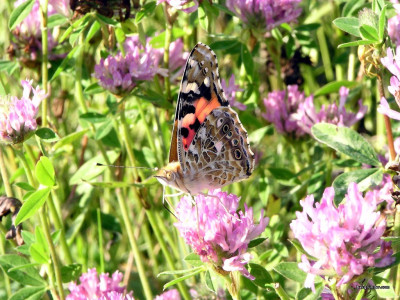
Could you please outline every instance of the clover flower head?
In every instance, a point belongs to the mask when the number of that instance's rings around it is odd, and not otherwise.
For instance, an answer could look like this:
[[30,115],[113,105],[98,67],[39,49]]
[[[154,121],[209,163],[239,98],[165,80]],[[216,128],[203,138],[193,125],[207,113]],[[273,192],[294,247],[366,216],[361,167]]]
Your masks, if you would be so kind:
[[330,104],[327,106],[323,105],[318,113],[315,107],[313,96],[306,98],[304,102],[299,104],[297,112],[291,116],[291,120],[296,120],[298,125],[302,128],[304,132],[311,134],[311,129],[314,124],[321,123],[328,123],[343,127],[349,127],[353,125],[364,117],[367,111],[367,106],[362,105],[362,100],[360,99],[358,103],[359,105],[359,110],[355,113],[346,111],[345,104],[348,98],[349,90],[345,87],[341,87],[339,91],[339,106],[335,103]]
[[[41,18],[40,7],[40,0],[35,0],[35,1],[31,10],[27,17],[19,24],[15,28],[12,33],[16,41],[13,45],[13,52],[17,49],[21,49],[24,55],[29,56],[28,59],[32,61],[37,61],[40,57],[42,50]],[[69,8],[69,0],[49,0],[48,7],[48,17],[57,14],[61,14],[68,17],[72,14]],[[49,30],[48,35],[48,44],[49,58],[50,60],[59,58],[64,56],[64,54],[56,54],[51,51],[57,46],[57,42],[52,34],[52,30]],[[14,6],[17,7],[28,0],[19,0],[14,2]]]
[[[181,10],[186,13],[191,13],[197,10],[199,5],[198,0],[157,0],[157,5],[161,4],[161,3],[165,2],[170,6],[177,10]],[[188,7],[187,6],[189,4],[193,3],[193,5]]]
[[181,298],[179,293],[178,290],[174,289],[172,289],[165,292],[160,295],[156,296],[157,297],[153,300],[180,300]]
[[191,197],[187,196],[182,197],[176,209],[178,221],[175,225],[184,239],[200,257],[202,261],[212,263],[217,269],[229,272],[234,271],[239,271],[248,278],[254,279],[244,266],[251,260],[251,255],[247,251],[249,242],[262,233],[265,229],[269,219],[263,216],[263,211],[261,212],[259,224],[254,224],[253,217],[253,210],[245,205],[244,211],[237,212],[240,198],[233,194],[228,194],[219,190],[209,191],[207,196],[200,194],[195,197],[197,208],[193,206]]
[[228,85],[227,83],[223,78],[221,81],[221,85],[224,92],[229,101],[231,106],[236,108],[242,111],[246,110],[246,105],[236,100],[236,93],[244,90],[239,87],[240,86],[235,84],[235,76],[232,74],[229,80]]
[[286,134],[295,133],[298,137],[305,133],[303,129],[298,125],[297,121],[292,119],[291,116],[293,114],[298,110],[300,104],[305,101],[305,96],[303,92],[300,92],[297,85],[289,85],[287,88],[287,92],[283,91],[274,91],[269,93],[267,98],[264,99],[264,105],[267,111],[261,115],[268,121],[274,124],[278,132],[282,134]]
[[36,118],[41,101],[47,97],[44,91],[38,87],[34,88],[31,86],[33,81],[23,80],[21,83],[23,87],[23,94],[20,99],[15,96],[11,96],[0,98],[0,141],[13,144],[23,142],[27,135],[29,133],[37,129]]
[[134,300],[132,293],[125,295],[125,287],[120,286],[123,276],[119,271],[114,272],[110,277],[108,273],[98,274],[95,268],[89,269],[87,273],[83,273],[80,277],[80,285],[72,281],[69,285],[70,294],[66,298],[66,300],[85,300],[89,299],[110,300]]
[[226,0],[226,7],[230,10],[248,26],[258,28],[269,31],[283,23],[295,22],[303,10],[299,6],[301,0]]
[[[393,252],[389,244],[381,239],[386,227],[386,220],[382,219],[377,209],[377,202],[374,197],[369,196],[363,197],[356,183],[351,183],[348,188],[348,192],[345,198],[345,202],[336,207],[333,202],[335,193],[332,187],[326,188],[320,202],[316,202],[311,194],[300,202],[304,211],[296,213],[297,219],[293,220],[290,225],[295,237],[299,240],[306,252],[318,260],[311,264],[306,255],[302,255],[302,261],[298,266],[308,274],[305,283],[306,287],[311,288],[315,293],[314,281],[316,276],[336,277],[338,286],[348,283],[355,277],[362,274],[368,267],[383,267],[391,264],[395,260],[391,256]],[[379,247],[380,251],[374,251]]]
[[139,41],[137,37],[130,37],[125,40],[124,47],[126,53],[125,57],[120,51],[115,55],[110,55],[105,59],[101,59],[99,63],[95,67],[95,71],[93,76],[99,80],[99,85],[117,95],[124,95],[130,92],[140,81],[147,80],[151,80],[158,73],[164,74],[158,66],[160,58],[160,54],[147,43],[144,47]]

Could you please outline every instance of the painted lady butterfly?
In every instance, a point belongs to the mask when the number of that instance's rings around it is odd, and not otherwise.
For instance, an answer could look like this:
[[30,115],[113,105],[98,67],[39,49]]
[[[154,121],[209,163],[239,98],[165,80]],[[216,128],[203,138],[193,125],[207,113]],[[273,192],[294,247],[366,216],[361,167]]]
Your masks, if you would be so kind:
[[216,189],[247,178],[251,175],[254,168],[254,155],[249,146],[247,139],[247,133],[240,121],[236,112],[232,110],[220,84],[217,59],[215,53],[206,45],[199,43],[193,49],[187,61],[181,84],[176,111],[169,158],[169,164],[160,170],[155,177],[162,183],[189,194],[195,195],[206,189]]

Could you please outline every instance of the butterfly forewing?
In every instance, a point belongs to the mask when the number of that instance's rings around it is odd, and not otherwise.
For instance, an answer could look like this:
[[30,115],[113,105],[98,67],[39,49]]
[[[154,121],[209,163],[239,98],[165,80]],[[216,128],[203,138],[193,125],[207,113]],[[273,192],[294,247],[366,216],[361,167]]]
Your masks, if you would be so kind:
[[184,156],[195,136],[197,131],[209,113],[214,109],[221,106],[229,106],[229,103],[224,94],[220,84],[217,59],[215,53],[206,45],[199,43],[193,49],[187,61],[181,84],[175,117],[174,127],[169,160],[170,162],[179,160],[182,164],[183,155]]

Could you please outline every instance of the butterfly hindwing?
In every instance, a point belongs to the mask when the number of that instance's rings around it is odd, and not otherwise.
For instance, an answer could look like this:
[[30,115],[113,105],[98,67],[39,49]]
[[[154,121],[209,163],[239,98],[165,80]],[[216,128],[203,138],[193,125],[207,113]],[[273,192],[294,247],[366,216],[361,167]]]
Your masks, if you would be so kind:
[[206,45],[199,43],[193,49],[187,61],[181,84],[175,116],[174,126],[169,159],[170,162],[179,161],[184,171],[185,169],[185,162],[188,150],[200,127],[211,112],[218,107],[229,107],[229,103],[224,94],[220,83],[217,58],[214,52]]
[[254,168],[254,155],[251,150],[249,145],[246,131],[240,122],[237,113],[229,107],[220,107],[215,109],[208,115],[203,123],[200,127],[194,139],[187,152],[185,164],[189,179],[186,186],[190,190],[194,190],[198,189],[198,184],[202,188],[214,189],[248,178],[251,174]]

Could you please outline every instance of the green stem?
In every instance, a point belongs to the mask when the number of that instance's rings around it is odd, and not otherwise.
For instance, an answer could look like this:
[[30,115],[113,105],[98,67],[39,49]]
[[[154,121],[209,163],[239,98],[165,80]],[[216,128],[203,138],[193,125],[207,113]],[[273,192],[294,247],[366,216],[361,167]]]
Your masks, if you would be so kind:
[[104,262],[104,258],[103,241],[102,224],[101,217],[101,213],[99,208],[97,208],[97,215],[98,231],[99,247],[100,265],[100,269],[101,273],[104,273],[105,271]]
[[73,262],[70,250],[70,248],[68,245],[65,234],[65,230],[59,214],[58,213],[54,203],[54,200],[52,195],[50,195],[47,201],[48,208],[49,208],[52,219],[57,230],[60,230],[60,244],[66,259],[67,264],[72,264]]
[[[283,84],[281,76],[281,70],[280,57],[281,55],[280,50],[280,46],[277,41],[271,39],[266,41],[266,45],[268,52],[272,59],[274,63],[277,72],[276,76],[269,76],[271,87],[274,90],[282,90],[283,88]],[[275,47],[272,46],[273,43]]]
[[[6,290],[8,298],[12,297],[11,296],[11,290],[10,281],[8,276],[6,272],[2,269],[1,271],[3,274],[5,290]],[[3,235],[1,235],[0,240],[0,255],[6,254],[5,253],[5,239]]]
[[334,76],[331,63],[329,51],[323,27],[320,27],[317,31],[317,38],[319,42],[321,53],[322,60],[327,80],[329,82],[334,80]]
[[[47,266],[48,276],[49,274],[50,288],[54,299],[58,299],[59,298],[55,290],[54,281],[54,273],[56,269],[56,278],[58,285],[59,295],[62,300],[64,299],[64,294],[62,286],[61,274],[58,263],[58,260],[55,254],[54,244],[53,244],[47,223],[45,219],[45,215],[42,208],[40,211],[40,217],[42,228],[46,236],[46,239],[49,245],[49,248],[51,252],[53,266],[50,262]],[[33,187],[37,187],[33,177],[31,170],[23,152],[23,149],[15,149],[15,151],[19,157],[25,171],[29,184]],[[50,243],[47,237],[47,232],[50,236]],[[57,267],[58,269],[58,276],[57,273]],[[54,271],[53,269],[54,265]]]
[[[62,300],[66,299],[65,298],[62,282],[61,269],[57,254],[51,237],[49,226],[46,213],[45,212],[45,206],[40,210],[40,214],[42,225],[44,232],[49,248],[53,266],[54,267],[55,275],[59,297]],[[49,269],[51,269],[51,264],[49,264]]]
[[141,118],[143,123],[144,123],[145,130],[148,142],[152,151],[155,155],[160,166],[162,163],[158,157],[156,148],[154,142],[154,138],[150,130],[149,124],[148,124],[146,120],[146,116],[143,109],[140,99],[136,99],[136,100]]
[[2,148],[0,145],[0,166],[1,176],[3,180],[3,184],[5,188],[6,194],[8,197],[12,197],[13,194],[11,186],[9,180],[7,171],[5,166],[3,153]]
[[353,81],[355,77],[355,68],[356,60],[355,47],[351,47],[351,51],[349,57],[348,63],[348,67],[347,80],[349,81]]
[[[116,189],[116,194],[122,215],[125,228],[127,232],[129,241],[134,255],[135,261],[146,299],[151,300],[152,298],[152,294],[147,276],[146,275],[139,249],[134,236],[133,231],[133,227],[131,222],[129,218],[128,208],[120,189]],[[81,83],[82,75],[83,53],[83,47],[78,54],[76,61],[75,91],[75,95],[77,99],[81,109],[84,113],[88,112],[86,104],[84,100],[82,87]],[[110,165],[110,161],[104,148],[101,141],[95,141],[107,165]],[[92,133],[96,132],[94,126],[90,126]],[[83,37],[81,34],[80,38],[80,44],[83,45]],[[114,174],[110,166],[111,174]]]
[[[153,211],[149,209],[145,209],[146,213],[155,235],[159,243],[165,257],[167,261],[168,265],[171,270],[176,270],[175,265],[170,252],[161,233],[158,223]],[[130,162],[131,166],[136,166],[136,163],[133,151],[132,141],[129,134],[124,111],[123,108],[120,113],[123,130],[122,129],[123,138]],[[178,284],[178,288],[185,299],[190,299],[189,293],[184,285],[180,282]],[[140,197],[136,187],[132,186],[132,190],[134,194],[137,203],[146,203],[144,199],[140,199]],[[144,204],[148,207],[149,208],[148,204]]]
[[[41,11],[41,22],[42,44],[42,85],[44,90],[47,95],[48,91],[48,30],[47,25],[48,17],[47,12],[48,14],[48,0],[41,1],[42,5],[40,5]],[[42,126],[47,128],[48,124],[47,116],[48,106],[48,101],[46,98],[42,103]]]
[[170,16],[168,12],[168,3],[166,2],[164,6],[165,24],[166,24],[165,33],[164,55],[164,68],[168,70],[168,76],[164,78],[165,82],[166,94],[167,101],[171,102],[172,103],[170,78],[169,65],[170,56],[169,49],[171,43],[172,31],[172,24],[170,20]]
[[[394,143],[391,125],[390,119],[388,116],[384,115],[384,123],[385,123],[387,139],[390,157],[390,161],[394,161],[396,157],[396,153],[394,147]],[[379,97],[378,102],[380,102],[380,99],[385,96],[384,94],[384,90],[382,78],[382,74],[379,74],[377,78]]]
[[275,283],[274,287],[275,289],[275,291],[282,300],[290,300],[290,298],[279,283]]

